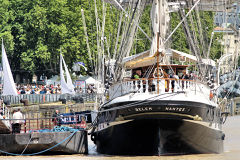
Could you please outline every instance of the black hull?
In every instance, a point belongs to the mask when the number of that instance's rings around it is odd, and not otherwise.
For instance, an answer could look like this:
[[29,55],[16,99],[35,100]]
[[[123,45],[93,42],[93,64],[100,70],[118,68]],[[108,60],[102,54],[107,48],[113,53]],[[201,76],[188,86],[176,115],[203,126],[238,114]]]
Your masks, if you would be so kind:
[[114,155],[157,155],[180,154],[207,153],[219,153],[223,152],[223,133],[198,124],[193,124],[192,122],[177,120],[137,120],[118,125],[116,125],[95,133],[96,139],[97,151],[100,153]]
[[[93,134],[92,138],[97,146],[97,151],[100,153],[114,155],[157,155],[180,154],[209,153],[223,153],[223,143],[224,135],[222,131],[210,125],[216,125],[221,126],[220,111],[212,106],[208,106],[203,104],[174,102],[172,101],[165,105],[166,102],[162,103],[154,101],[155,102],[139,106],[136,105],[132,107],[109,111],[109,110],[105,108],[100,115],[98,128]],[[173,107],[170,110],[169,107]]]

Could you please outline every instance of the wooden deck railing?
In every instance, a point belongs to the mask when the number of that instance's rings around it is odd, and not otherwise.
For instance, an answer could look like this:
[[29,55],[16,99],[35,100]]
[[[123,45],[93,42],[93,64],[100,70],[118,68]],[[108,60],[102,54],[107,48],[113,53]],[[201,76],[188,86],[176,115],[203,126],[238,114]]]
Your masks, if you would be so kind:
[[109,92],[109,98],[112,99],[119,96],[132,92],[141,93],[146,93],[157,94],[158,88],[157,88],[159,85],[159,92],[158,94],[166,93],[167,92],[172,93],[170,92],[187,91],[195,91],[200,90],[195,86],[198,85],[204,85],[202,82],[194,80],[186,79],[165,78],[147,78],[149,79],[143,78],[139,78],[141,79],[125,79],[122,83],[118,83],[111,86]]

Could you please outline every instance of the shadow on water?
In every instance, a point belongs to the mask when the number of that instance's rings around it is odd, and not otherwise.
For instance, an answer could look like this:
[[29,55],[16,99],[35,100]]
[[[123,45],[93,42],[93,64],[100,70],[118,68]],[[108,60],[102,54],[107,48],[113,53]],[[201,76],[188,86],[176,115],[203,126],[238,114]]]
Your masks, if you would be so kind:
[[111,159],[120,160],[238,160],[240,156],[240,116],[236,116],[232,117],[229,117],[226,122],[223,126],[223,129],[226,136],[225,135],[224,148],[225,152],[221,154],[202,154],[188,155],[160,156],[112,156],[100,154],[99,155],[96,151],[96,147],[93,142],[92,142],[89,137],[89,154],[87,155],[57,155],[59,154],[53,155],[31,156],[0,156],[0,160],[54,160],[77,160],[81,159],[82,160],[113,160]]

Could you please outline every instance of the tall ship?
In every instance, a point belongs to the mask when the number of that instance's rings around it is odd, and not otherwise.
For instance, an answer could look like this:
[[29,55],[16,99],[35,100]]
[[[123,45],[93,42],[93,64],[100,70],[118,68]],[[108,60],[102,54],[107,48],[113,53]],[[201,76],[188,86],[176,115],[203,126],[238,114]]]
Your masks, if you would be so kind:
[[[216,96],[217,79],[214,73],[215,62],[207,57],[203,58],[197,50],[191,35],[187,34],[193,53],[192,55],[168,48],[166,44],[173,33],[167,35],[169,24],[169,17],[170,7],[177,9],[171,5],[176,1],[156,0],[144,2],[152,5],[151,15],[153,34],[151,49],[139,54],[123,58],[121,62],[121,69],[117,68],[118,62],[113,62],[112,69],[122,76],[115,77],[106,94],[106,102],[99,108],[97,119],[97,124],[92,133],[91,137],[97,147],[99,153],[114,155],[159,155],[180,154],[203,153],[223,153],[223,146],[224,134],[222,130],[222,125],[223,121],[221,109],[218,105],[218,100]],[[186,24],[186,18],[193,9],[204,9],[209,10],[213,9],[205,3],[209,3],[215,4],[215,1],[197,1],[187,5],[189,10],[187,14],[183,13],[183,19],[180,23]],[[125,1],[118,2],[114,1],[115,5],[124,10],[122,6],[126,6],[129,2]],[[230,4],[230,0],[226,5],[223,1],[218,1],[217,9],[222,9]],[[131,5],[136,5],[136,10],[140,10],[143,1],[136,1]],[[187,0],[183,5],[179,4],[179,7],[186,7]],[[188,33],[188,29],[186,25],[186,33]],[[172,63],[178,61],[178,64]]]

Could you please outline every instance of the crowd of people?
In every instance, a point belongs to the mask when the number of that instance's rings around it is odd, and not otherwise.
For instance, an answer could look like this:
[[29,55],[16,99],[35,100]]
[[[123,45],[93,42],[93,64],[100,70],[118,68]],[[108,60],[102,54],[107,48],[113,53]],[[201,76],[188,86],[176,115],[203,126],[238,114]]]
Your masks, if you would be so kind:
[[21,84],[17,85],[17,90],[18,94],[61,94],[61,86],[59,84],[55,86],[51,84],[52,85],[33,85],[29,84],[25,85],[19,85]]
[[96,89],[94,85],[89,84],[87,87],[87,93],[95,93],[96,91]]
[[[50,84],[52,85],[33,85],[29,84],[25,85],[21,85],[19,84],[16,89],[18,94],[61,94],[61,86],[60,84],[56,85]],[[90,84],[86,87],[86,91],[84,91],[84,89],[78,86],[74,89],[76,93],[96,93],[96,89],[94,85]]]

